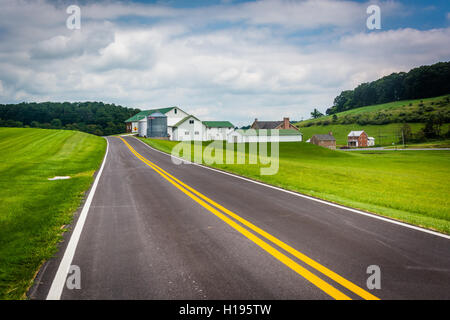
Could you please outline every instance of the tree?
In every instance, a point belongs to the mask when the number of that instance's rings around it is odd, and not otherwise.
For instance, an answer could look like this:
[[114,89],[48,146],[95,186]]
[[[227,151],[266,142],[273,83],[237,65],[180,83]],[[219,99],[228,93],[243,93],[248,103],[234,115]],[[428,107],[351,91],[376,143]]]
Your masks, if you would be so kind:
[[311,112],[311,114],[312,118],[316,119],[321,117],[324,115],[315,108],[313,112]]
[[51,122],[51,127],[56,129],[60,129],[62,127],[62,123],[60,119],[53,119]]
[[77,102],[73,103],[67,102],[56,102],[28,103],[24,102],[17,104],[0,104],[0,118],[4,120],[0,122],[0,126],[29,126],[39,128],[52,128],[77,130],[102,135],[106,132],[113,134],[121,133],[125,131],[125,125],[124,121],[140,111],[139,109],[127,108],[117,105],[100,102]]
[[401,137],[401,141],[406,144],[407,143],[411,140],[412,136],[412,132],[411,128],[407,123],[403,123],[402,127],[400,129],[399,136]]
[[426,122],[425,127],[421,130],[423,130],[424,137],[429,139],[432,138],[436,138],[439,136],[439,132],[437,130],[435,120],[434,118],[430,117]]

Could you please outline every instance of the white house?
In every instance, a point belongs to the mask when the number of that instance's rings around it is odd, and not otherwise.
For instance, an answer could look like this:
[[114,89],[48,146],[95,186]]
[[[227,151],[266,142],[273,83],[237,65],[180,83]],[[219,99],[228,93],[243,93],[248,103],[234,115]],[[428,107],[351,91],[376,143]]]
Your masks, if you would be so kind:
[[375,138],[373,137],[368,137],[368,146],[374,146],[375,144]]
[[302,133],[298,131],[294,130],[286,129],[273,129],[269,130],[257,129],[250,129],[246,130],[237,130],[232,132],[228,135],[227,142],[231,143],[254,142],[302,142]]

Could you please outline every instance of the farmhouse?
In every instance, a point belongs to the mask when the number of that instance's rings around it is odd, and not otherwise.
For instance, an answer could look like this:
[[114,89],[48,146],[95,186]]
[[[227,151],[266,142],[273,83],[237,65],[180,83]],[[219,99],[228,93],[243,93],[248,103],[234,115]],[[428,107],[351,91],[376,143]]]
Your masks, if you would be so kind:
[[332,149],[336,149],[336,140],[332,134],[332,132],[329,132],[329,134],[321,134],[313,135],[309,140],[310,143],[327,148]]
[[291,124],[288,117],[286,117],[282,119],[284,120],[282,121],[259,121],[256,118],[251,126],[251,129],[277,129],[292,130],[299,131],[299,129]]
[[348,135],[348,146],[351,147],[367,147],[368,145],[368,135],[363,130],[361,131],[351,131]]
[[231,143],[254,142],[298,142],[302,141],[302,134],[298,130],[284,129],[274,129],[270,130],[260,129],[252,129],[244,130],[240,129],[233,132],[228,135],[227,142]]

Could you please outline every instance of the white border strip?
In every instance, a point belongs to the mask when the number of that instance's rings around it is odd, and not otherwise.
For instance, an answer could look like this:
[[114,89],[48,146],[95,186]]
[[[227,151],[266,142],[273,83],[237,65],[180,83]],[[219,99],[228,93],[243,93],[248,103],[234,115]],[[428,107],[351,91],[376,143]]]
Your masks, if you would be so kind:
[[149,148],[153,150],[166,155],[180,160],[186,163],[191,164],[210,170],[237,178],[260,185],[280,191],[296,196],[300,197],[338,208],[343,209],[355,213],[398,225],[408,228],[423,232],[444,238],[450,240],[450,236],[441,233],[426,229],[416,226],[391,219],[381,216],[354,209],[340,205],[316,198],[292,191],[291,191],[274,186],[247,178],[234,174],[213,168],[200,164],[183,159],[161,151],[154,148],[145,143],[138,138],[134,137],[137,140]]
[[48,294],[46,300],[59,300],[65,285],[66,280],[77,246],[85,222],[90,208],[91,203],[104,167],[108,153],[109,147],[109,142],[107,138],[105,138],[107,142],[107,146],[105,155],[102,164],[100,168],[84,205],[77,222],[57,271]]

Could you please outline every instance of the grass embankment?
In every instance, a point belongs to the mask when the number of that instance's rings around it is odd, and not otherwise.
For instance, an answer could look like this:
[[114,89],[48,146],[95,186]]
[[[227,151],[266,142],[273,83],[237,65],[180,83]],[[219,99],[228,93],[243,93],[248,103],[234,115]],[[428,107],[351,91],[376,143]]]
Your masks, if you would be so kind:
[[[270,176],[260,176],[260,168],[268,165],[234,164],[213,164],[214,167],[245,176],[287,189],[390,217],[410,223],[450,234],[450,205],[448,195],[450,191],[450,151],[413,151],[403,152],[389,151],[347,152],[330,150],[306,143],[280,143],[280,161],[278,174]],[[170,152],[177,142],[152,139],[140,139],[151,146],[165,152]],[[248,160],[248,143],[246,155]],[[204,148],[208,143],[202,143]]]
[[[73,214],[79,206],[85,192],[93,182],[93,173],[100,167],[106,148],[106,142],[103,138],[75,131],[35,129],[0,128],[0,299],[24,299],[25,294],[41,264],[56,252],[58,243],[64,230],[62,226],[71,223]],[[55,176],[72,176],[67,180],[48,181]]]

